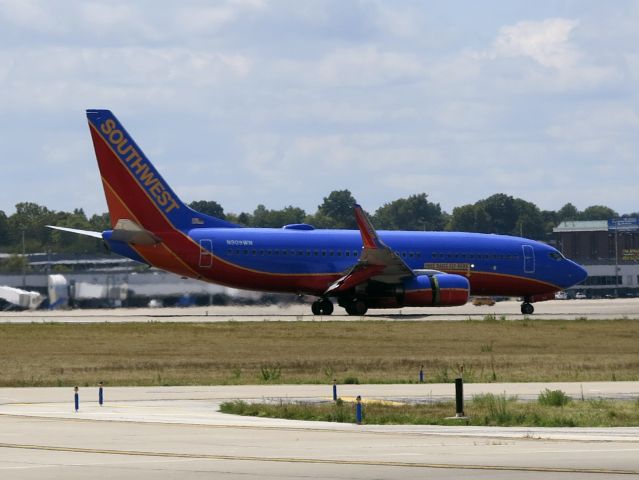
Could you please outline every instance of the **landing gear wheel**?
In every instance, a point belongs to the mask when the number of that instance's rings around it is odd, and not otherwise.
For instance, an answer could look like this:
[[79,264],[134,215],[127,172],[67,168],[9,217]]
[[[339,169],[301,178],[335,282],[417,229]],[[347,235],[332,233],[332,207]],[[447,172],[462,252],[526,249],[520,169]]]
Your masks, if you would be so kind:
[[521,305],[521,313],[525,315],[530,315],[534,313],[534,309],[533,305],[527,302],[526,302]]
[[354,300],[345,306],[346,312],[350,315],[362,316],[367,312],[368,308],[366,302],[362,300]]
[[313,315],[319,316],[320,314],[321,316],[321,311],[320,300],[317,300],[312,303],[311,308]]
[[313,315],[332,315],[334,308],[332,302],[326,298],[322,298],[317,300],[312,304],[311,308]]

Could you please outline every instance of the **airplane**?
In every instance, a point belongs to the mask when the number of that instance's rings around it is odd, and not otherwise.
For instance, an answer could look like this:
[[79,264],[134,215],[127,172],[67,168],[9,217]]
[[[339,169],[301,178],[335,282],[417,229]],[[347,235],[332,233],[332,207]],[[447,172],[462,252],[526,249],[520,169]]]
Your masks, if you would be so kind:
[[99,232],[52,226],[59,230],[100,238],[116,254],[183,276],[242,289],[275,292],[286,292],[317,297],[311,307],[313,315],[332,315],[335,302],[350,315],[364,315],[370,308],[437,307],[465,305],[470,295],[522,297],[521,313],[527,315],[534,313],[533,303],[554,298],[554,293],[582,282],[588,276],[584,269],[547,244],[523,238],[502,235],[456,232],[376,231],[362,207],[356,204],[353,211],[359,230],[317,229],[308,224],[292,224],[277,228],[248,228],[195,211],[180,200],[111,111],[91,108],[86,113],[113,229]]

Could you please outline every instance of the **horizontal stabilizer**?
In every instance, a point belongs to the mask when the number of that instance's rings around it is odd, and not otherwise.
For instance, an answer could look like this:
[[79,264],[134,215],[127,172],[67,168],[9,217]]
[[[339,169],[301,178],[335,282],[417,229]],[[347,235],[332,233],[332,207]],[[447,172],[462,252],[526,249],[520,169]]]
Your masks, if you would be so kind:
[[162,240],[151,232],[142,228],[140,225],[128,219],[119,219],[111,235],[111,240],[114,240],[136,245],[155,245],[161,243]]
[[102,233],[100,232],[90,231],[72,228],[55,226],[47,225],[48,228],[50,228],[62,231],[88,236],[96,238],[102,239]]

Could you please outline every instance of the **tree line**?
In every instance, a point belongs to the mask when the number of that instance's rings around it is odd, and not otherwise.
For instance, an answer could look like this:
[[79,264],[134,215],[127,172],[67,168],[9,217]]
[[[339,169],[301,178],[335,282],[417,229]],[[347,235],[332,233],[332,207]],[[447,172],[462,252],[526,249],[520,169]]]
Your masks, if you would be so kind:
[[[420,193],[388,202],[369,215],[378,230],[396,230],[461,231],[515,235],[545,241],[551,238],[553,228],[565,220],[604,220],[621,216],[611,208],[600,205],[593,205],[581,211],[569,202],[557,211],[541,210],[533,203],[501,193],[495,194],[479,201],[454,208],[451,213],[443,211],[439,203],[430,202],[426,193]],[[17,253],[54,252],[95,253],[104,251],[102,245],[93,238],[48,229],[45,225],[55,225],[86,230],[101,231],[111,228],[108,213],[87,216],[82,209],[76,209],[72,212],[54,211],[30,201],[16,204],[16,212],[8,216],[0,209],[0,252]],[[252,213],[227,213],[219,203],[213,200],[192,201],[190,208],[248,227],[281,227],[287,224],[308,223],[318,228],[357,229],[352,209],[356,202],[350,190],[335,190],[325,197],[314,213],[307,213],[303,208],[288,206],[280,210],[270,209],[260,203]],[[639,214],[634,212],[622,216],[635,216]]]

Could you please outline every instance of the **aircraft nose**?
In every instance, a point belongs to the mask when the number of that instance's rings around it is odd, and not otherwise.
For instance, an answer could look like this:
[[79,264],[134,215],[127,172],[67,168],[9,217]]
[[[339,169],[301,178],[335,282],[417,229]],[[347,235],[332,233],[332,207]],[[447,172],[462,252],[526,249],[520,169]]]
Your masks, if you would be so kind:
[[580,265],[576,263],[572,262],[570,276],[571,281],[571,285],[579,284],[586,280],[588,274],[586,270]]

